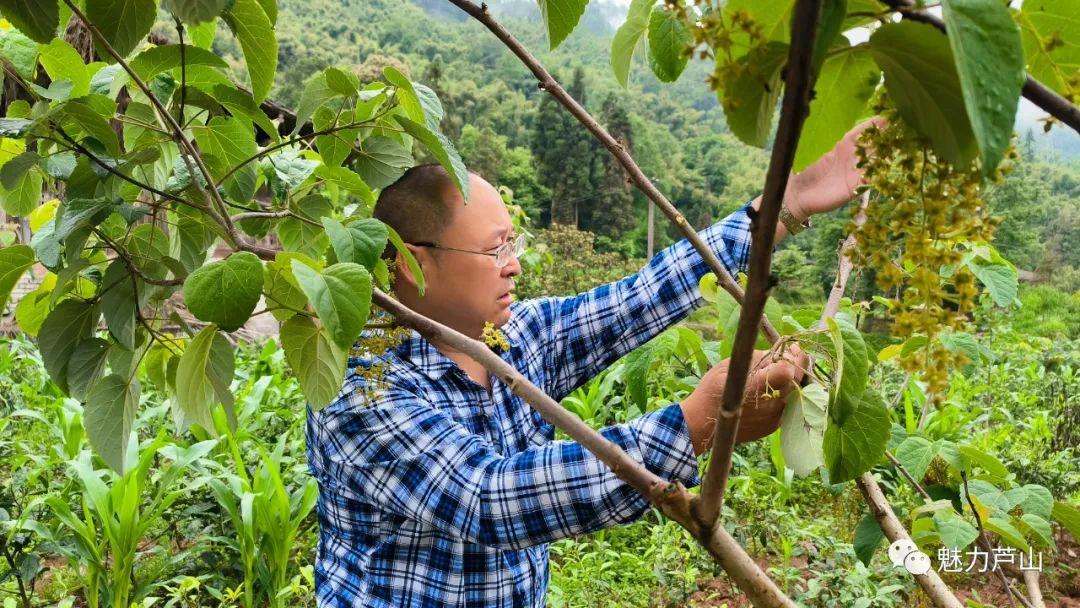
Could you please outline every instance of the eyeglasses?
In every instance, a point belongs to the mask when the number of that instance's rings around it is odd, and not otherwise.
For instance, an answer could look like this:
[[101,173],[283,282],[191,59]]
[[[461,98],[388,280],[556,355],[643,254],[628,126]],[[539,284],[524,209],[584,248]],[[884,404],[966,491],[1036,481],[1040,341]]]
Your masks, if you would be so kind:
[[411,244],[418,246],[428,247],[437,249],[489,256],[495,258],[495,263],[497,268],[501,268],[505,266],[509,263],[511,255],[518,258],[524,254],[526,245],[526,238],[524,234],[512,235],[508,240],[497,248],[489,252],[468,250],[450,247],[441,246],[431,242],[416,242]]

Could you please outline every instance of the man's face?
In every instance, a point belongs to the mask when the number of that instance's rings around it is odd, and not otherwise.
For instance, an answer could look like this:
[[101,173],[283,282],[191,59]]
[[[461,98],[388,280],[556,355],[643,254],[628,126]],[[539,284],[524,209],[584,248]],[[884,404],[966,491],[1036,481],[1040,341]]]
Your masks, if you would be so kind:
[[[416,309],[468,335],[478,337],[485,322],[490,320],[497,328],[509,321],[514,279],[522,270],[518,261],[512,254],[504,267],[498,267],[494,256],[429,247],[411,247],[422,265],[426,282],[425,295],[416,300]],[[433,240],[439,247],[495,254],[496,250],[510,239],[513,228],[511,218],[497,190],[490,184],[478,176],[470,174],[470,201],[465,205],[457,189],[447,193],[452,210],[452,222]]]

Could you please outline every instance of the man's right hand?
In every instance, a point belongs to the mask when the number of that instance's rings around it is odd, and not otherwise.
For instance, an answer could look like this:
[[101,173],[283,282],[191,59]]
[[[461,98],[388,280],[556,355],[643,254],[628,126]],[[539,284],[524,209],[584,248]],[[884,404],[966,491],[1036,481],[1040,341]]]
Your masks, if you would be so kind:
[[[770,434],[779,427],[787,396],[802,379],[809,364],[808,356],[795,345],[786,347],[783,357],[774,361],[772,351],[755,351],[751,364],[736,441],[741,443],[755,440]],[[729,359],[725,359],[709,370],[702,378],[697,388],[681,404],[696,454],[701,454],[710,447],[726,381]]]

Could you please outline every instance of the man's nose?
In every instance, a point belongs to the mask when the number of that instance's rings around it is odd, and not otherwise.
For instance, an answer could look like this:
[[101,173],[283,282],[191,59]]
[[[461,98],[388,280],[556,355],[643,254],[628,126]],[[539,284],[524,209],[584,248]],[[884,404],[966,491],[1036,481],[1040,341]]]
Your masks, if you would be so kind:
[[502,276],[510,277],[520,275],[522,271],[520,263],[516,255],[511,254],[510,260],[507,263],[502,269]]

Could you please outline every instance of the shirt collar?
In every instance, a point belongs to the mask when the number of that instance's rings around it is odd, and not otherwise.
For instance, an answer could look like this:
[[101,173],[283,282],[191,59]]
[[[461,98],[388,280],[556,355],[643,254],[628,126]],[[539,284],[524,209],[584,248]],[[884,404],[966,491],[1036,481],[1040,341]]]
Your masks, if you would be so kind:
[[413,329],[411,334],[400,344],[396,348],[400,357],[410,360],[422,372],[433,380],[438,380],[455,365],[455,362],[440,351],[429,341]]

